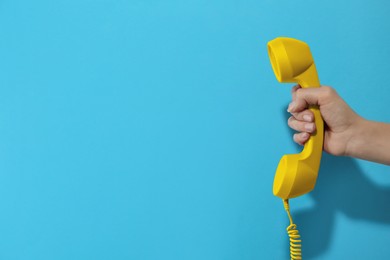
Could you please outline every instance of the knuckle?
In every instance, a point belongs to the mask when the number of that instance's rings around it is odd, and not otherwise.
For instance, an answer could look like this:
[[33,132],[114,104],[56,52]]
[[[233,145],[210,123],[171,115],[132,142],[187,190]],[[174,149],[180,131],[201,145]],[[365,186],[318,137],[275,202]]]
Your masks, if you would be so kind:
[[301,88],[300,88],[296,90],[296,94],[298,98],[299,97],[301,96],[303,91],[305,91]]
[[291,93],[293,93],[297,91],[300,87],[299,85],[297,85],[293,86],[293,88],[291,89]]
[[332,87],[326,86],[322,86],[324,87],[321,87],[323,94],[324,97],[326,98],[330,98],[334,96],[336,92],[335,91]]
[[299,120],[304,121],[305,121],[304,118],[304,116],[308,114],[307,111],[307,109],[303,110],[303,111],[299,113],[300,114],[296,116],[298,116]]

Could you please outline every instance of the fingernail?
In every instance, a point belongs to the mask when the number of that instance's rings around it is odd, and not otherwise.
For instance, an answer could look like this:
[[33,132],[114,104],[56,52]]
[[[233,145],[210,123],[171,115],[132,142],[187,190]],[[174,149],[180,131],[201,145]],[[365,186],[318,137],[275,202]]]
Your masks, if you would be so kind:
[[306,130],[311,132],[312,131],[314,130],[314,124],[310,123],[309,124],[305,124],[305,126],[304,126]]
[[304,115],[303,117],[304,121],[308,122],[312,122],[312,117],[309,115]]
[[305,139],[306,138],[307,138],[309,134],[305,132],[301,134],[301,137]]
[[294,110],[295,107],[295,103],[293,102],[291,102],[288,107],[287,112],[291,112],[293,108]]

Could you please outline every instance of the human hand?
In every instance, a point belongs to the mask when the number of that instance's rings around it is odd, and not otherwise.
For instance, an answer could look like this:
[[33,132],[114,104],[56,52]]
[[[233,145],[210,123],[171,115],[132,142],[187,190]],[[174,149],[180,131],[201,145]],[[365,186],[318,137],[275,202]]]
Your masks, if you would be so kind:
[[352,139],[356,134],[359,127],[364,119],[354,112],[342,98],[337,93],[332,87],[327,86],[323,86],[319,88],[302,88],[298,85],[293,87],[292,92],[292,101],[287,109],[292,115],[288,120],[288,125],[299,133],[294,134],[293,138],[296,143],[303,145],[310,138],[310,134],[315,132],[314,114],[308,108],[309,105],[318,105],[324,122],[324,150],[333,155],[348,155],[352,153],[348,150]]

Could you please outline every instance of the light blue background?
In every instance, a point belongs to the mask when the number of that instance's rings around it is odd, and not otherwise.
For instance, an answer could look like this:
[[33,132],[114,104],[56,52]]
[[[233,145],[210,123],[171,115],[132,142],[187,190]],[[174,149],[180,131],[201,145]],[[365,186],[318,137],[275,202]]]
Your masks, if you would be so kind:
[[[309,1],[295,0],[209,1],[168,1],[82,0],[52,1],[2,0],[0,8],[0,259],[48,259],[217,260],[288,259],[287,220],[281,201],[272,194],[274,171],[281,155],[301,151],[291,140],[292,133],[286,123],[291,84],[278,84],[271,69],[265,43],[278,36],[296,37],[309,43],[323,84],[332,85],[359,114],[370,119],[390,122],[388,77],[390,68],[390,4],[386,1]],[[386,259],[390,257],[390,168],[379,164],[324,155],[317,187],[313,193],[291,201],[293,214],[302,234],[305,259]]]

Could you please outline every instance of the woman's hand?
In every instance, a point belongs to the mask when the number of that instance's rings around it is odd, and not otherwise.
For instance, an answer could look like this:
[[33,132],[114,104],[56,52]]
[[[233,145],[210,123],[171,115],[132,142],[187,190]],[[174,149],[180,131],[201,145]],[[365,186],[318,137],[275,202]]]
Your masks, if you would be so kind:
[[292,115],[288,121],[288,125],[293,129],[299,132],[295,134],[293,138],[296,143],[302,145],[310,138],[310,134],[315,131],[314,116],[312,112],[308,109],[308,105],[318,105],[324,121],[324,150],[329,153],[335,155],[350,155],[350,145],[364,119],[354,112],[342,98],[337,93],[334,89],[328,86],[323,86],[319,88],[302,88],[298,85],[293,87],[292,92],[292,101],[287,109]]

